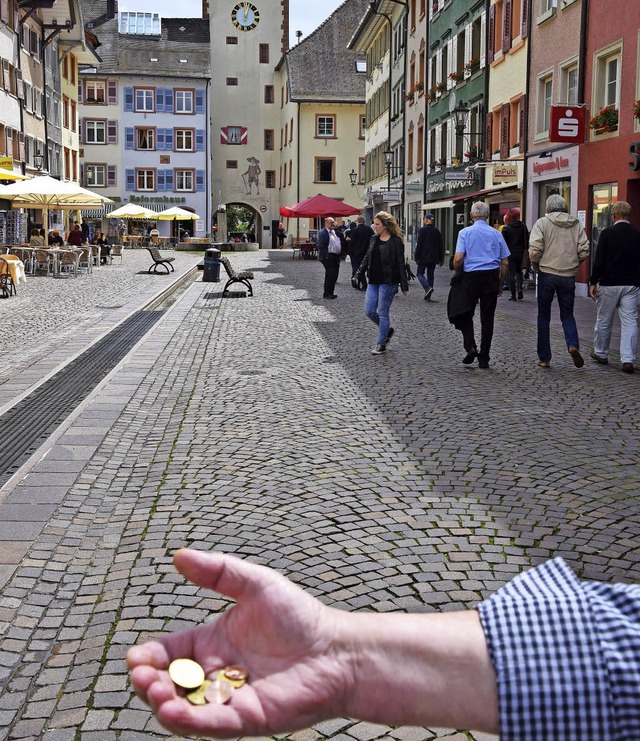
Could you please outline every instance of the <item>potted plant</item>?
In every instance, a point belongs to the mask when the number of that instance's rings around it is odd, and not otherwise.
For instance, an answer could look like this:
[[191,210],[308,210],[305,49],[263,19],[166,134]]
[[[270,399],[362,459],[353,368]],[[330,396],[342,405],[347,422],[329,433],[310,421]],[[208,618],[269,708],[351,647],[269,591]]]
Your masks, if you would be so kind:
[[465,69],[472,73],[478,69],[480,65],[480,61],[478,57],[473,57],[465,64]]
[[478,149],[477,145],[474,145],[469,151],[465,152],[464,156],[467,160],[472,161],[477,159],[478,157]]
[[456,83],[462,81],[464,78],[464,72],[462,71],[454,71],[449,74],[449,78],[455,82]]
[[422,94],[423,90],[424,90],[424,86],[423,82],[419,81],[420,82],[417,82],[415,86],[415,90],[418,94],[418,95]]
[[436,88],[437,92],[442,93],[446,92],[447,88],[447,83],[444,81],[442,81],[436,84]]
[[634,102],[633,107],[633,114],[635,118],[640,120],[640,99]]
[[618,130],[619,113],[613,104],[611,104],[601,109],[598,114],[591,119],[589,124],[596,134],[607,133]]
[[433,85],[429,90],[427,94],[428,98],[431,103],[435,102],[437,95],[437,90],[435,85]]
[[414,95],[415,95],[413,91],[408,91],[405,95],[405,101],[412,103],[414,99]]

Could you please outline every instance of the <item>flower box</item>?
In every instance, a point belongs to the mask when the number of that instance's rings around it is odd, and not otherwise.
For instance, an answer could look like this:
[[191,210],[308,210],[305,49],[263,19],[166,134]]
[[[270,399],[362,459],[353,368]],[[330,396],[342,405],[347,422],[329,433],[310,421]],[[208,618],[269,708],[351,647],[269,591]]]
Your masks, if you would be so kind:
[[596,116],[592,117],[589,123],[590,127],[596,135],[604,133],[609,133],[618,130],[619,113],[613,104],[603,107]]

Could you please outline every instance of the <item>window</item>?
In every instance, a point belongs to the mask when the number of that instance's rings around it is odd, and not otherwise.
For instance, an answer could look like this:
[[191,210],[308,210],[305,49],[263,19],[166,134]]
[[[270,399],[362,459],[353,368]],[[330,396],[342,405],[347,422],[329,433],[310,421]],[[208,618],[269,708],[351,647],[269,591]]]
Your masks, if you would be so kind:
[[227,129],[227,144],[241,144],[242,142],[241,135],[242,137],[242,131],[241,127],[237,126],[229,126]]
[[227,36],[226,39],[226,44],[229,45],[237,45],[238,43],[238,37],[231,36]]
[[274,150],[274,130],[270,129],[264,129],[264,150]]
[[576,63],[563,67],[561,74],[562,87],[561,98],[565,103],[572,105],[576,105],[578,100],[578,67]]
[[226,168],[229,169],[237,169],[238,167],[238,161],[236,160],[227,160],[226,163]]
[[366,134],[366,116],[361,114],[360,119],[360,128],[359,137],[360,139],[364,139]]
[[151,169],[138,169],[135,171],[136,175],[136,191],[156,191],[155,182],[155,170]]
[[84,169],[86,182],[89,187],[106,187],[106,169],[105,165],[96,165],[86,164]]
[[236,77],[227,77],[226,80],[226,85],[229,86],[238,86],[238,78]]
[[596,57],[594,73],[594,108],[598,109],[611,105],[619,109],[620,93],[621,67],[621,51],[620,47],[610,47]]
[[359,158],[359,164],[358,168],[359,178],[358,182],[362,184],[365,182],[366,168],[365,164],[367,160],[364,158]]
[[265,188],[276,188],[276,172],[273,170],[267,170],[265,173]]
[[134,90],[135,109],[136,112],[154,112],[154,89],[138,88]]
[[335,138],[335,115],[316,115],[316,138]]
[[189,170],[175,169],[175,191],[187,191],[191,192],[194,191],[194,170]]
[[175,129],[175,151],[194,151],[194,131],[191,129]]
[[193,90],[175,90],[175,112],[177,113],[190,114],[194,112],[193,101],[194,95]]
[[85,120],[85,134],[84,141],[88,144],[106,144],[106,125],[105,121]]
[[259,62],[262,64],[269,64],[269,44],[261,43],[259,46]]
[[70,107],[69,103],[70,103],[68,96],[63,96],[63,127],[68,129],[70,122]]
[[136,128],[135,133],[136,149],[143,150],[154,150],[155,148],[156,133],[154,128]]
[[147,35],[160,35],[160,17],[159,13],[142,12],[120,12],[120,21],[119,32],[122,34]]
[[548,132],[550,125],[550,112],[552,103],[553,85],[553,79],[552,75],[548,75],[539,79],[538,86],[537,124],[535,129],[539,133]]
[[540,14],[543,15],[553,12],[557,7],[557,0],[540,0]]
[[75,132],[77,131],[77,104],[75,100],[70,100],[70,114],[71,130]]
[[335,158],[315,158],[315,182],[324,183],[330,183],[335,182],[334,174]]
[[75,55],[69,53],[69,80],[72,85],[76,85],[77,61]]
[[104,81],[96,81],[93,80],[85,82],[85,91],[84,102],[93,104],[98,103],[104,104],[106,99],[106,85]]
[[267,104],[274,104],[274,85],[265,85],[264,92],[264,102]]

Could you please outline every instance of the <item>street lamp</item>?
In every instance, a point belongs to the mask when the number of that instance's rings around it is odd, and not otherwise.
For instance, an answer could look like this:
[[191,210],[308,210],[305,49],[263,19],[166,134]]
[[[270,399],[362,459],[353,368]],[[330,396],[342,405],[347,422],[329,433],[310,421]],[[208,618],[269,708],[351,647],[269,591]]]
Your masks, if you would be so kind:
[[[461,136],[465,134],[464,130],[467,122],[467,116],[470,112],[470,110],[461,99],[458,104],[454,109],[456,135]],[[465,133],[470,134],[470,131]]]
[[43,167],[44,157],[40,150],[37,150],[33,157],[35,167],[39,173]]
[[388,181],[387,190],[390,191],[391,189],[391,170],[393,166],[394,158],[394,151],[391,149],[386,149],[383,153],[386,168],[387,168]]

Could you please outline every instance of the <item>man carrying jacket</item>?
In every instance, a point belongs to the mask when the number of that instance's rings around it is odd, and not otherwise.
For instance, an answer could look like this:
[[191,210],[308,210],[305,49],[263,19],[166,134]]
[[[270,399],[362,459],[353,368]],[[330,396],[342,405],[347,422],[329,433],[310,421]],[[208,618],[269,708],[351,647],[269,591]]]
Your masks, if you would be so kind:
[[537,342],[538,366],[548,369],[552,355],[549,330],[553,297],[557,294],[560,316],[568,351],[576,367],[581,368],[585,363],[579,350],[578,331],[573,312],[575,295],[575,276],[580,265],[589,256],[589,244],[588,239],[577,218],[567,213],[567,205],[565,199],[557,193],[546,198],[546,215],[537,220],[531,231],[529,245],[529,254],[532,267],[538,275],[538,299]]

